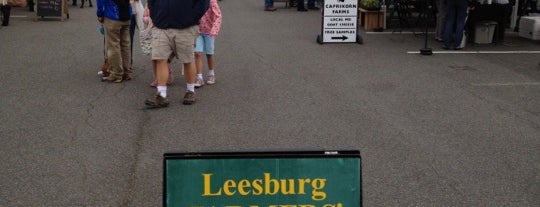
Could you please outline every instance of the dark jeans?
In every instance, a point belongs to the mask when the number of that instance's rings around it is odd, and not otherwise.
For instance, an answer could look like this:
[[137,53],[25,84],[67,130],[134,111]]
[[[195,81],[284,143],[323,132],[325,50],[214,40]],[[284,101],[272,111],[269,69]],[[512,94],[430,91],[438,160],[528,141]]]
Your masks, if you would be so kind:
[[452,0],[447,2],[447,15],[444,33],[444,47],[450,47],[450,44],[453,43],[453,47],[458,48],[462,40],[467,14],[468,0]]
[[499,43],[503,41],[504,39],[505,28],[510,27],[511,16],[513,7],[514,6],[509,3],[510,4],[492,4],[495,6],[500,8],[497,9],[503,12],[501,19],[502,18],[503,25],[497,25],[497,31],[496,29],[497,35],[497,40]]
[[1,12],[2,10],[3,19],[2,26],[8,26],[9,24],[9,20],[11,8],[11,6],[7,5],[2,5],[4,6],[0,6]]
[[30,13],[31,12],[34,12],[34,1],[32,0],[27,0],[27,4],[29,8]]
[[537,0],[530,0],[528,1],[531,8],[531,12],[533,13],[537,13]]
[[[303,9],[305,8],[304,1],[305,0],[297,0],[297,8],[299,9]],[[308,8],[314,8],[315,6],[315,0],[308,0],[307,5]]]

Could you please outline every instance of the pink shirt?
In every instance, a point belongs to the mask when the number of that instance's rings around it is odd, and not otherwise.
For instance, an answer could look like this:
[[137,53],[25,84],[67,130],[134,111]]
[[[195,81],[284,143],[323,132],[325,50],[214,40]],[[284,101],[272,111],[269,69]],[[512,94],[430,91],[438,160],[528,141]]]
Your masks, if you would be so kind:
[[202,34],[209,35],[213,38],[215,39],[218,35],[222,21],[222,17],[220,9],[217,0],[210,0],[210,4],[209,8],[205,14],[200,20],[199,28],[199,32]]

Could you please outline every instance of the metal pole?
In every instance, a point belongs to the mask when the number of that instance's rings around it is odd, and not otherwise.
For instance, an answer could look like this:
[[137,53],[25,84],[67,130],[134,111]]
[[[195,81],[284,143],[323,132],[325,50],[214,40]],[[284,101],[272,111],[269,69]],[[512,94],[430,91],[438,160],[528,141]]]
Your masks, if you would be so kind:
[[433,54],[432,49],[427,47],[428,37],[428,31],[429,13],[429,0],[423,0],[426,1],[426,6],[424,10],[425,14],[425,33],[424,46],[425,47],[420,49],[420,54],[425,55],[431,55]]

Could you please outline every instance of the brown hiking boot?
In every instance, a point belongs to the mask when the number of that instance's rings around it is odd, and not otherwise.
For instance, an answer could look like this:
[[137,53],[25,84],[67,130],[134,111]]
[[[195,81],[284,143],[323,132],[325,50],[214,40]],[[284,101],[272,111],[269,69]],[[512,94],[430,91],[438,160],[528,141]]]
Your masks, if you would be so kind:
[[166,107],[169,105],[169,101],[165,98],[160,95],[158,94],[160,93],[155,93],[157,94],[151,95],[153,96],[145,101],[145,106],[146,104],[147,108],[159,108]]
[[120,83],[124,80],[120,77],[121,78],[117,77],[114,77],[110,75],[111,76],[109,76],[103,79],[112,83]]
[[186,105],[191,105],[196,101],[195,94],[195,93],[191,91],[187,91],[184,97],[183,104]]
[[132,76],[129,74],[124,74],[122,79],[125,81],[127,81],[132,80]]

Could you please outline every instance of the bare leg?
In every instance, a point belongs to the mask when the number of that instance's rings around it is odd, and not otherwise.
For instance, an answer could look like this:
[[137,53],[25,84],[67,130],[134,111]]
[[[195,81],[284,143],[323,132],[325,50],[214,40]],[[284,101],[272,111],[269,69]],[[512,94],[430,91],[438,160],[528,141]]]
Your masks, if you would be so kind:
[[184,96],[183,104],[186,105],[190,105],[194,103],[196,99],[194,95],[195,93],[196,70],[196,66],[195,62],[190,62],[192,63],[185,63],[183,64],[184,68],[184,78],[186,83],[186,93]]
[[203,66],[202,53],[198,52],[195,53],[195,58],[196,72],[197,74],[201,74],[203,69]]
[[[191,63],[184,63],[184,78],[186,83],[189,84],[194,84],[196,79],[196,67],[194,62],[189,62]],[[166,82],[166,79],[165,80]]]
[[167,60],[156,60],[156,77],[158,85],[159,86],[165,86],[167,85],[168,75],[169,77],[168,65]]
[[209,54],[206,55],[206,56],[209,69],[209,70],[213,70],[214,68],[214,60],[213,55]]

